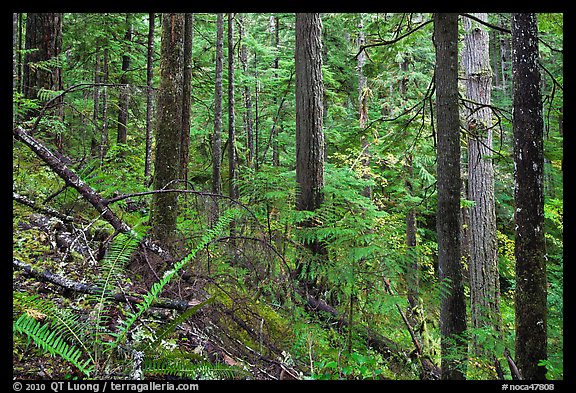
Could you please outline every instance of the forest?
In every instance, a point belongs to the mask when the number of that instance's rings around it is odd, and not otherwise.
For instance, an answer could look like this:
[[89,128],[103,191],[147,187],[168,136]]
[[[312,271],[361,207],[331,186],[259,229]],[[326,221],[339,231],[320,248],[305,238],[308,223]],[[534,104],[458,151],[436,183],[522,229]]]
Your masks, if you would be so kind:
[[563,13],[151,13],[13,13],[13,172],[12,360],[14,380],[430,380],[555,381],[564,380],[563,175]]

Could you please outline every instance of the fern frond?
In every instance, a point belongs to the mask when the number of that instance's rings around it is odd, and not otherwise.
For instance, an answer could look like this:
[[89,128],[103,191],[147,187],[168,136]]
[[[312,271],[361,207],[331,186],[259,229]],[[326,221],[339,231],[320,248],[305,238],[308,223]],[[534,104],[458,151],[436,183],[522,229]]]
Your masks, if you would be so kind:
[[103,313],[105,306],[111,302],[110,294],[116,285],[124,275],[125,269],[130,260],[131,255],[138,246],[140,240],[136,234],[130,233],[124,233],[118,235],[110,245],[106,255],[101,262],[101,272],[95,284],[102,288],[102,293],[95,297],[96,305],[95,304],[96,316],[94,326],[94,333],[97,336],[106,331],[107,317]]
[[160,281],[154,283],[141,302],[136,305],[136,312],[129,312],[126,320],[120,321],[118,333],[114,333],[115,340],[110,343],[109,350],[116,348],[125,338],[129,330],[142,314],[147,311],[158,297],[166,285],[194,258],[197,253],[209,244],[215,239],[227,228],[238,211],[231,209],[222,214],[215,226],[206,232],[199,243],[194,250],[181,260],[175,263],[172,269],[166,271]]
[[92,361],[90,358],[84,361],[81,360],[82,352],[74,346],[67,343],[62,336],[50,328],[50,324],[46,323],[42,324],[24,312],[13,324],[13,332],[26,335],[34,342],[36,346],[52,355],[57,355],[75,366],[88,377],[93,369]]
[[80,315],[74,314],[69,309],[59,308],[50,301],[40,298],[36,295],[31,295],[19,292],[13,292],[13,300],[14,308],[18,308],[24,313],[36,320],[43,319],[47,319],[50,323],[50,328],[65,339],[78,344],[90,358],[93,362],[94,361],[88,349],[88,342],[93,338],[86,333],[90,331],[90,325],[88,321],[81,321]]

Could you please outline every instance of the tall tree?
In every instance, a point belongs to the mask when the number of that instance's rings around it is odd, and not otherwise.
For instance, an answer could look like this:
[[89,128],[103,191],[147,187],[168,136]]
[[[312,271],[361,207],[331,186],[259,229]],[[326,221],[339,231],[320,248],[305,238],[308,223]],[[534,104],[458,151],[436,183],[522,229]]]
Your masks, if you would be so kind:
[[246,36],[246,29],[244,15],[239,13],[239,33],[241,42],[240,51],[240,61],[244,75],[245,80],[242,94],[243,94],[245,110],[245,119],[247,151],[247,162],[249,167],[254,167],[254,159],[255,155],[254,148],[253,123],[252,106],[252,100],[250,90],[248,75],[248,54],[245,42]]
[[192,72],[192,54],[193,32],[193,13],[185,13],[184,45],[184,61],[183,84],[182,127],[180,141],[180,177],[187,185],[188,175],[189,152],[190,140],[190,126],[191,104]]
[[[180,135],[182,127],[183,82],[184,44],[184,35],[185,17],[183,13],[166,13],[162,15],[161,64],[160,88],[158,93],[156,131],[156,143],[154,189],[159,190],[166,187],[173,188],[177,187],[174,182],[179,177],[179,153]],[[162,243],[169,247],[175,235],[177,212],[178,214],[177,193],[155,193],[153,197],[152,216],[153,236]]]
[[[222,122],[222,85],[223,63],[223,48],[224,26],[224,15],[221,13],[217,13],[217,34],[215,68],[215,82],[214,105],[214,126],[212,142],[212,193],[217,194],[221,194],[221,167],[220,163],[221,157],[221,144]],[[214,220],[218,217],[218,206],[215,200],[211,219]]]
[[[102,121],[100,141],[100,161],[103,162],[105,156],[106,156],[109,145],[108,118],[108,91],[107,86],[103,86],[101,98],[102,98]],[[102,59],[103,68],[102,73],[103,73],[101,81],[104,84],[108,83],[109,79],[109,49],[104,47],[103,54],[103,61]]]
[[[274,72],[274,79],[278,81],[279,57],[279,20],[278,16],[270,15],[269,22],[269,29],[271,37],[271,46],[275,52],[273,64]],[[274,120],[273,126],[271,138],[272,138],[272,162],[274,166],[280,166],[279,148],[278,137],[280,130],[277,120]],[[274,107],[278,107],[278,97],[274,96]],[[282,109],[278,108],[278,115],[281,110]]]
[[133,31],[132,20],[132,14],[128,13],[126,15],[126,31],[124,37],[124,54],[122,57],[122,73],[120,79],[120,92],[118,106],[118,113],[117,144],[125,144],[127,141],[127,127],[129,103],[129,83],[128,72],[130,69],[130,51]]
[[[320,206],[324,198],[323,190],[324,186],[324,158],[323,107],[323,97],[324,91],[322,73],[322,52],[321,33],[322,29],[320,15],[316,13],[296,13],[295,63],[296,81],[296,179],[298,186],[298,191],[296,205],[296,210],[314,211]],[[309,249],[316,255],[325,253],[324,248],[319,242],[313,241],[308,244]],[[306,275],[308,266],[300,264],[296,273]]]
[[438,261],[440,283],[448,289],[441,298],[440,321],[442,362],[441,360],[442,379],[465,379],[465,365],[467,345],[461,335],[466,329],[466,309],[464,297],[461,261],[460,228],[460,147],[458,101],[458,13],[435,13],[434,18],[434,37],[436,49],[435,83],[436,87],[437,149],[437,192],[438,196],[437,217]]
[[516,329],[515,348],[517,365],[524,379],[531,380],[544,380],[546,371],[545,366],[539,366],[539,361],[547,359],[547,299],[546,256],[544,230],[544,210],[543,177],[544,158],[543,151],[543,133],[544,127],[542,115],[541,79],[539,63],[537,15],[533,13],[514,13],[512,17],[513,115],[515,223],[516,290],[515,297]]
[[[494,183],[494,173],[491,156],[492,152],[492,112],[490,108],[492,84],[492,70],[490,66],[489,47],[489,37],[487,32],[479,23],[464,17],[465,43],[462,53],[462,63],[465,75],[466,95],[466,126],[468,133],[468,198],[475,203],[469,210],[470,261],[469,265],[471,322],[474,329],[489,328],[497,338],[501,330],[499,273],[498,269]],[[477,345],[477,335],[473,336],[473,346],[477,355],[488,354]],[[488,13],[472,14],[484,22],[488,21]],[[494,357],[493,352],[489,357]]]
[[[359,117],[359,123],[360,129],[364,129],[369,122],[368,107],[368,100],[371,93],[367,83],[367,79],[364,73],[364,68],[366,61],[366,52],[362,48],[366,42],[364,28],[364,17],[361,12],[359,15],[358,29],[357,46],[360,51],[357,60],[358,85]],[[365,135],[361,136],[362,157],[361,162],[362,164],[363,178],[369,178],[370,153],[369,148],[370,145],[368,139]],[[371,198],[372,194],[372,190],[370,186],[366,186],[361,195]]]
[[[229,172],[229,195],[234,201],[239,199],[237,168],[236,141],[235,118],[235,104],[234,87],[235,83],[234,48],[234,13],[228,13],[228,28],[227,33],[228,55],[228,150]],[[236,224],[233,219],[230,223],[231,246],[236,257],[237,250],[235,246]]]
[[[39,99],[41,104],[47,103],[44,95],[38,93],[42,90],[56,91],[63,90],[62,71],[59,59],[62,48],[62,27],[63,13],[28,13],[26,20],[25,48],[26,52],[24,59],[23,80],[23,93],[25,98],[32,99]],[[61,119],[63,118],[63,101],[61,97],[54,101],[49,113]],[[59,151],[63,149],[63,141],[60,133],[55,133],[52,140]],[[39,113],[35,112],[33,116]]]
[[145,160],[144,180],[145,184],[150,184],[151,177],[152,161],[153,122],[153,113],[154,93],[153,84],[154,70],[153,66],[154,56],[155,13],[149,13],[148,19],[149,25],[147,41],[147,79],[146,114],[146,137]]

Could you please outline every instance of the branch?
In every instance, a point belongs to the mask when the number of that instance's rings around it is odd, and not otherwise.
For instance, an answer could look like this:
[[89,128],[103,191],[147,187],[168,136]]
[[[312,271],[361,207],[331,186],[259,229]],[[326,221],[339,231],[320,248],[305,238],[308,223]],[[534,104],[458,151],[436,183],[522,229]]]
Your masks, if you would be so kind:
[[[66,184],[77,190],[83,198],[89,202],[115,230],[121,233],[134,233],[133,229],[128,225],[119,219],[113,211],[108,208],[106,200],[87,184],[81,180],[79,176],[65,165],[60,158],[53,153],[45,146],[30,135],[22,127],[18,126],[12,129],[14,137],[28,146],[37,155],[60,177],[64,180]],[[145,238],[142,243],[150,249],[155,252],[168,262],[172,262],[174,259],[169,252]]]
[[74,222],[79,221],[74,217],[63,214],[56,210],[49,207],[40,205],[36,202],[31,200],[26,197],[19,194],[13,191],[13,200],[14,200],[22,204],[30,207],[34,210],[53,216],[65,222]]
[[511,358],[509,350],[505,347],[504,353],[508,363],[512,376],[513,380],[523,380],[522,376],[515,363],[513,359]]
[[434,20],[429,20],[424,22],[413,29],[402,35],[392,40],[384,40],[376,42],[369,44],[361,45],[359,51],[354,57],[355,60],[366,48],[379,46],[390,45],[395,43],[399,41],[420,29],[428,24],[432,23]]
[[511,34],[511,30],[507,29],[503,27],[488,23],[488,22],[484,21],[473,15],[467,13],[463,13],[459,15],[466,17],[479,23],[480,24],[490,28],[504,33]]
[[[41,281],[48,282],[66,289],[75,292],[93,295],[102,295],[104,290],[96,286],[79,282],[57,275],[46,269],[42,271],[13,257],[13,266],[24,271],[31,276],[36,278]],[[185,310],[200,303],[200,301],[196,300],[189,301],[168,299],[158,299],[152,303],[153,307],[170,309]],[[143,300],[141,295],[134,294],[114,293],[108,291],[104,294],[118,302],[134,304],[141,303]]]

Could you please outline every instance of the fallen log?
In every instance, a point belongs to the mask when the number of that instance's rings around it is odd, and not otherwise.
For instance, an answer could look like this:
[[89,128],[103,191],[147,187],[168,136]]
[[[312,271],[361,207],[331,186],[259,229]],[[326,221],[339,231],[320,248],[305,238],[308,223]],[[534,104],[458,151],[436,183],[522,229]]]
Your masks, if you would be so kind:
[[[397,343],[390,339],[380,334],[370,327],[363,325],[359,325],[358,333],[366,340],[367,344],[380,354],[385,358],[396,363],[400,367],[404,367],[405,365],[402,359],[408,359],[409,354],[405,353]],[[299,290],[301,296],[306,302],[306,306],[310,311],[319,312],[319,316],[323,313],[327,314],[328,318],[336,321],[341,326],[347,326],[349,323],[347,318],[322,299],[318,299],[305,291],[304,287]],[[423,379],[439,379],[440,374],[437,366],[426,360],[422,365],[424,370]]]
[[[106,200],[86,183],[57,156],[41,143],[33,137],[22,127],[18,126],[13,128],[13,134],[16,139],[24,143],[56,173],[60,177],[64,180],[66,184],[77,190],[83,198],[87,200],[116,231],[122,233],[134,233],[131,227],[118,218],[118,216],[109,208]],[[141,242],[149,249],[156,253],[168,263],[172,263],[174,259],[169,252],[146,238]]]
[[55,217],[65,222],[76,222],[77,220],[75,217],[69,216],[47,206],[41,205],[36,202],[31,200],[28,198],[13,191],[13,199],[21,204],[29,207],[36,211]]
[[[134,304],[141,303],[143,299],[142,295],[120,292],[116,293],[109,291],[105,291],[101,288],[97,286],[83,283],[72,280],[53,273],[47,269],[40,270],[13,257],[13,266],[23,271],[41,281],[51,283],[71,291],[85,294],[98,295],[104,294],[115,301],[120,302]],[[190,301],[161,298],[152,303],[152,307],[168,309],[174,309],[182,311],[201,303],[200,301],[194,299]]]

